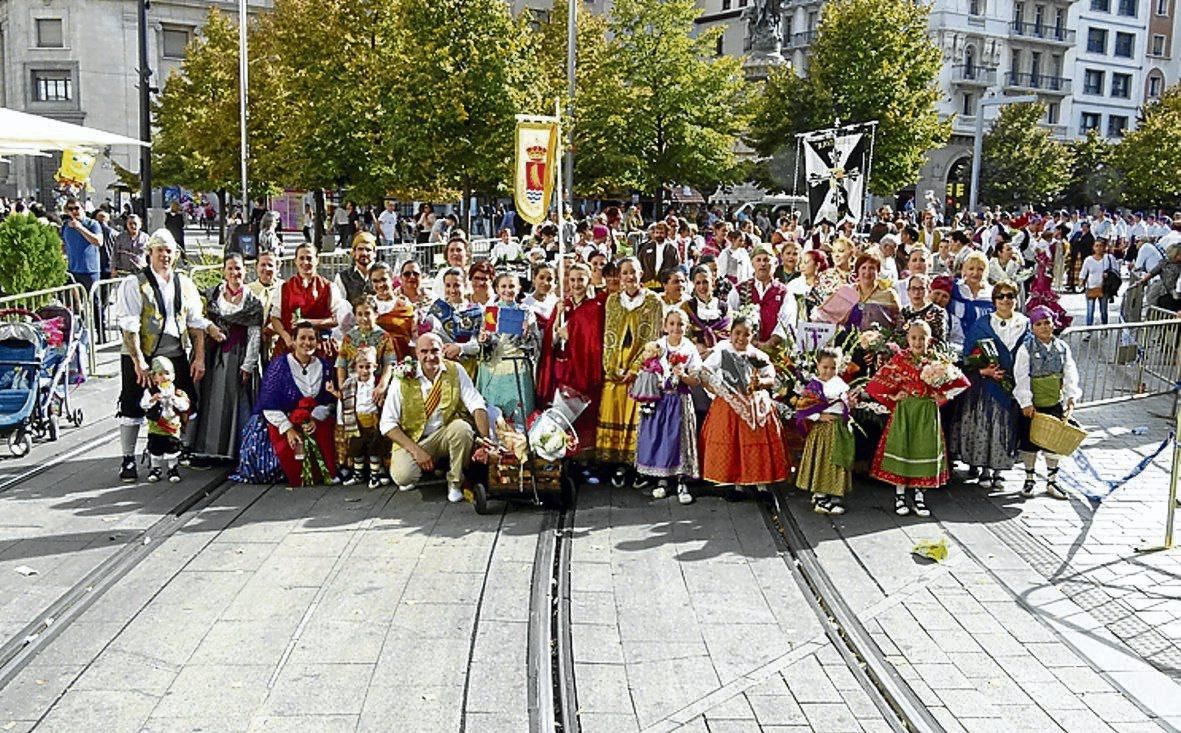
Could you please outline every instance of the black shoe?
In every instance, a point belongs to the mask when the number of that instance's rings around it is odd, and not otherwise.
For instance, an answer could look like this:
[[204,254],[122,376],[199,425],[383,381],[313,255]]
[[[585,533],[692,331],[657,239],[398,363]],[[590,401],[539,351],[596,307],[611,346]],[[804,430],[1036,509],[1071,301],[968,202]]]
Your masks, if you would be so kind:
[[195,470],[209,470],[214,464],[214,459],[209,457],[189,454],[189,467]]
[[177,466],[173,466],[168,469],[167,475],[169,483],[178,483],[182,480]]
[[138,473],[134,456],[124,456],[122,460],[121,469],[119,475],[120,480],[124,482],[133,483],[138,481]]
[[729,502],[739,502],[744,501],[750,498],[750,492],[744,487],[736,485],[725,490],[724,499]]
[[148,483],[156,483],[160,481],[162,477],[162,469],[158,467],[154,467],[149,470],[147,478]]
[[186,467],[191,467],[193,462],[193,456],[191,451],[183,449],[179,457],[179,465]]

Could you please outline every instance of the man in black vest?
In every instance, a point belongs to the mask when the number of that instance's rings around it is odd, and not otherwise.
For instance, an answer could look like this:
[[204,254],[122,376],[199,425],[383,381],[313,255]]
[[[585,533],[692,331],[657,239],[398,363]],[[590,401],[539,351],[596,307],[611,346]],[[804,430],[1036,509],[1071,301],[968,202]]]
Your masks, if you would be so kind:
[[661,220],[652,226],[650,239],[641,244],[637,251],[637,256],[640,262],[642,270],[641,280],[645,286],[656,289],[660,288],[667,274],[677,268],[680,264],[680,259],[676,246],[667,240],[669,234],[667,224]]
[[372,294],[374,290],[369,278],[369,271],[376,258],[376,240],[373,234],[366,232],[361,232],[354,237],[351,251],[353,262],[353,267],[338,274],[334,281],[334,285],[344,297],[345,301],[351,304],[363,294]]

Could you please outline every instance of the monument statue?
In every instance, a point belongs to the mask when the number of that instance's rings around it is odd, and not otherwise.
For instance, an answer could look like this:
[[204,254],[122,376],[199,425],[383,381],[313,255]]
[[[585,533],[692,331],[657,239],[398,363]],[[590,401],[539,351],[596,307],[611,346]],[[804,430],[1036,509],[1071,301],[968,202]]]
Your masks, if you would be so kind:
[[783,43],[782,20],[783,0],[756,0],[743,11],[742,18],[747,22],[747,50],[751,58],[769,61],[782,59],[781,51]]

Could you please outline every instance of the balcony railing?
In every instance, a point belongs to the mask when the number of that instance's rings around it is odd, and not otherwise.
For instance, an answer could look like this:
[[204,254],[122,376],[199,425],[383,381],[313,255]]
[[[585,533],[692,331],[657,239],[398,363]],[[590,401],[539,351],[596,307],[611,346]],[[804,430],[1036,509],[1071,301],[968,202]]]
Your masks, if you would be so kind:
[[1014,37],[1040,40],[1067,45],[1074,45],[1077,32],[1063,28],[1047,25],[1043,23],[1034,23],[1012,22],[1010,26],[1010,35]]
[[1071,83],[1069,79],[1053,76],[1038,74],[1008,72],[1005,77],[1005,86],[1007,87],[1040,91],[1040,92],[1059,95],[1066,95],[1070,93]]
[[789,46],[791,48],[796,48],[809,45],[816,40],[817,35],[817,31],[812,30],[793,33],[791,36]]
[[996,69],[977,65],[970,66],[964,65],[956,65],[952,67],[952,80],[960,84],[971,85],[990,86],[996,83]]

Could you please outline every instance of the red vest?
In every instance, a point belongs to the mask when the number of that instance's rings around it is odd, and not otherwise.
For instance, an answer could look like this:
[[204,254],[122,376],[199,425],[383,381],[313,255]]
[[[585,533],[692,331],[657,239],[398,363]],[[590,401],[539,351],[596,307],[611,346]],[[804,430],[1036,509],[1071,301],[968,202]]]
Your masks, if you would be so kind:
[[774,279],[768,288],[760,299],[755,286],[755,282],[753,278],[738,284],[737,290],[741,307],[754,304],[759,306],[759,341],[763,342],[769,339],[777,324],[780,310],[788,294],[786,285]]

